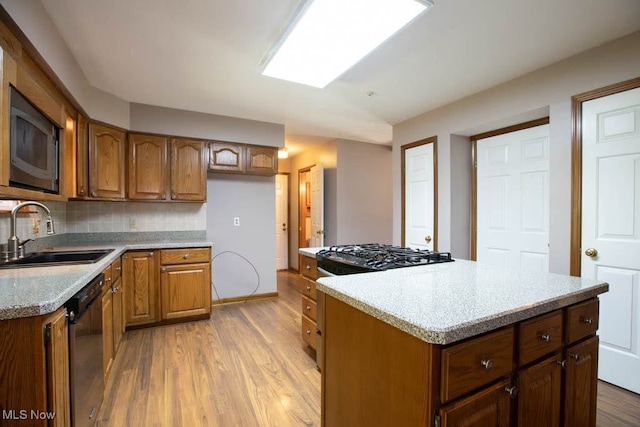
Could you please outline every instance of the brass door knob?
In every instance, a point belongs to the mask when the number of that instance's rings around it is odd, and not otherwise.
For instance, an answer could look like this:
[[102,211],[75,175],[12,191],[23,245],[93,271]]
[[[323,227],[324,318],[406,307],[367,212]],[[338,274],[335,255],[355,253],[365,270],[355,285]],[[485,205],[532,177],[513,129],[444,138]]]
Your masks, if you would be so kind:
[[425,239],[426,243],[430,243],[432,241],[432,237],[430,236],[426,236]]
[[585,255],[589,257],[593,257],[597,256],[598,252],[597,249],[593,248],[587,248],[585,251]]

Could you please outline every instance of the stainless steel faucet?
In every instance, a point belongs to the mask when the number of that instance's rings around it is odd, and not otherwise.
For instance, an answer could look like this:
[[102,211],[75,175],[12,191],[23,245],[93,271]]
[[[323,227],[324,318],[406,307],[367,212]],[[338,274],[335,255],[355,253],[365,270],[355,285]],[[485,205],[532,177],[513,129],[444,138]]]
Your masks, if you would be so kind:
[[16,235],[17,212],[23,207],[32,205],[40,207],[47,213],[47,218],[46,222],[47,234],[55,234],[53,222],[49,208],[43,204],[35,201],[25,201],[15,206],[11,211],[10,236],[7,245],[7,252],[8,260],[15,260],[24,256],[24,244],[27,241],[21,242]]

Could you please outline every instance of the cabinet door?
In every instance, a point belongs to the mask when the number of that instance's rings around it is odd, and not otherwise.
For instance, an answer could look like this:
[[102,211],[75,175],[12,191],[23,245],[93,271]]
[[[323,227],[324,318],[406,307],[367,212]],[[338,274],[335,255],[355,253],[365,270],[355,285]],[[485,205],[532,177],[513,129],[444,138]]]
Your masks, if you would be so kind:
[[214,141],[209,143],[209,155],[208,170],[214,172],[240,173],[244,172],[246,168],[244,154],[244,150],[241,144]]
[[70,425],[70,406],[69,383],[68,323],[66,317],[66,311],[63,307],[55,315],[47,326],[50,336],[46,349],[47,357],[47,375],[48,411],[56,414],[55,418],[49,425],[55,427],[62,427]]
[[206,201],[206,178],[207,168],[205,142],[197,140],[173,138],[171,141],[170,157],[171,165],[171,200],[196,201]]
[[123,328],[124,324],[123,317],[123,295],[121,283],[122,283],[122,278],[117,278],[113,283],[113,305],[112,309],[113,327],[113,356],[114,360],[119,347],[123,334]]
[[198,263],[196,264],[186,264],[166,266],[162,266],[161,273],[162,319],[167,320],[209,314],[211,306],[211,272],[209,263]]
[[561,399],[561,380],[562,370],[559,363],[561,355],[556,355],[520,372],[519,377],[518,412],[518,427],[559,426],[561,421],[560,415]]
[[278,171],[277,147],[254,146],[250,145],[246,146],[247,160],[247,172],[251,174],[268,175],[275,175]]
[[79,198],[86,198],[89,194],[89,183],[88,166],[89,162],[88,143],[88,120],[84,116],[80,115],[78,116],[76,150],[76,193]]
[[169,172],[167,166],[167,139],[163,137],[139,134],[129,134],[129,146],[128,195],[130,200],[166,200],[168,197],[167,191],[168,187],[168,178]]
[[106,382],[113,360],[113,313],[112,294],[111,290],[107,290],[102,297],[102,322],[103,344],[103,371],[105,382]]
[[156,271],[157,269],[156,258],[153,251],[137,251],[126,253],[123,258],[123,276],[124,286],[126,290],[125,298],[126,312],[126,325],[135,325],[152,323],[158,321],[158,299],[159,287],[156,281]]
[[95,123],[89,123],[89,184],[90,196],[94,198],[125,199],[125,133],[113,128]]
[[509,381],[504,381],[462,400],[447,406],[440,410],[440,416],[443,427],[463,426],[468,427],[507,427],[510,423],[510,404],[511,400],[509,395],[504,389],[509,386]]
[[566,353],[565,392],[564,400],[565,418],[564,423],[565,427],[578,426],[583,427],[596,426],[597,379],[598,359],[598,337],[595,336],[583,342],[567,348]]

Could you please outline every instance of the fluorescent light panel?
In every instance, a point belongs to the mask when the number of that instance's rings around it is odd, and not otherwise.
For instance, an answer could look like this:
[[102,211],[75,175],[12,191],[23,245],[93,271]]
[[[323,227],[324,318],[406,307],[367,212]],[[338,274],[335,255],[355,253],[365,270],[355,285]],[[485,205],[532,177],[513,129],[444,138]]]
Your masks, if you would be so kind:
[[406,0],[313,0],[300,17],[293,22],[294,26],[275,54],[270,60],[263,72],[264,75],[320,88],[324,87],[343,73],[425,10],[433,4],[428,1]]

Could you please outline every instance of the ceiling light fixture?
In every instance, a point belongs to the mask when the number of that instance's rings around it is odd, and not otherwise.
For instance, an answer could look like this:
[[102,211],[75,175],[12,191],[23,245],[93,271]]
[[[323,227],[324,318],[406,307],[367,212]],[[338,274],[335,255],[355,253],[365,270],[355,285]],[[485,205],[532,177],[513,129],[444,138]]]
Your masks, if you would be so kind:
[[262,74],[315,87],[322,88],[339,76],[424,11],[434,5],[431,0],[310,0],[300,5],[290,24],[278,41],[262,60],[267,64]]
[[278,150],[278,159],[287,159],[289,154],[288,152],[288,148],[287,147],[283,147]]

